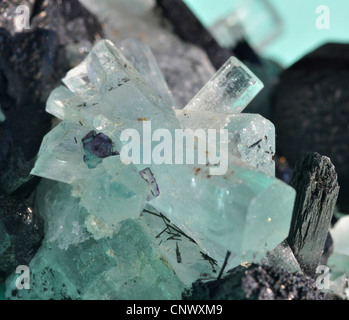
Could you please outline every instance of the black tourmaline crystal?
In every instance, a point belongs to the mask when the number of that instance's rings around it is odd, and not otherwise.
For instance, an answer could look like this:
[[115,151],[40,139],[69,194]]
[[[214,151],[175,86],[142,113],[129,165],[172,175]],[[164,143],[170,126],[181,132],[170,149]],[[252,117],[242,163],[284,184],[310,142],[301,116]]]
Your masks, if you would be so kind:
[[331,222],[337,200],[339,189],[335,168],[328,157],[321,156],[317,153],[306,155],[297,165],[290,184],[295,188],[297,193],[289,235],[287,240],[303,271],[310,276],[315,276],[317,267],[323,253]]

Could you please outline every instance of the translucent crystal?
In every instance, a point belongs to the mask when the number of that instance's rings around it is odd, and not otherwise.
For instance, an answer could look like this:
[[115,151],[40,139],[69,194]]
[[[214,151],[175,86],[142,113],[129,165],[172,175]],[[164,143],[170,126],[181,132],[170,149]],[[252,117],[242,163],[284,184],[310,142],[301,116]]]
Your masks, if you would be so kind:
[[242,38],[242,36],[246,37],[251,44],[256,50],[260,51],[280,34],[282,29],[282,23],[280,18],[268,0],[241,0],[233,4],[232,12],[229,15],[213,24],[210,28],[212,34],[222,47],[233,48]]
[[260,263],[263,265],[267,265],[273,267],[279,268],[292,272],[304,273],[303,272],[293,253],[293,252],[286,240],[270,252],[267,255]]
[[[119,156],[114,156],[104,159],[100,165],[93,169],[89,169],[84,160],[85,154],[83,147],[82,139],[90,130],[78,124],[74,124],[63,121],[49,133],[44,139],[40,150],[38,159],[31,173],[49,179],[67,183],[73,185],[75,194],[81,198],[81,205],[105,222],[115,224],[125,219],[138,217],[145,205],[147,197],[151,193],[151,189],[147,182],[142,178],[138,171],[132,164],[128,165],[124,165],[121,161]],[[113,210],[109,209],[113,206]]]
[[[180,299],[182,290],[198,278],[213,277],[218,267],[202,249],[164,216],[149,206],[138,219],[125,221],[118,225],[107,225],[80,207],[76,198],[72,196],[72,187],[66,184],[43,179],[36,194],[39,211],[46,221],[44,244],[29,266],[31,271],[31,290],[19,292],[16,298],[21,299],[173,299]],[[12,297],[12,292],[15,288],[16,275],[9,279],[7,295]]]
[[[151,237],[142,229],[140,222],[133,220],[126,220],[120,225],[119,232],[110,238],[104,238],[97,241],[92,238],[76,246],[70,246],[66,251],[52,244],[44,243],[30,264],[31,278],[31,290],[23,290],[17,294],[16,299],[99,299],[103,300],[108,299],[124,300],[131,299],[180,299],[180,294],[184,286],[178,279],[170,267],[153,246]],[[16,275],[7,281],[7,297],[13,297],[12,292],[16,290],[15,285]]]
[[174,100],[166,82],[162,73],[158,65],[152,52],[148,46],[141,42],[136,40],[131,39],[127,39],[122,41],[117,44],[123,54],[138,71],[150,85],[154,88],[163,99],[165,103],[173,108],[176,108],[176,103]]
[[183,230],[189,234],[214,257],[222,257],[223,249],[231,251],[236,260],[232,259],[230,262],[238,264],[245,261],[255,261],[264,257],[266,252],[276,247],[287,235],[291,219],[295,194],[294,190],[278,180],[255,170],[237,159],[230,157],[228,172],[222,176],[211,176],[208,166],[192,165],[184,177],[183,172],[175,173],[176,168],[172,170],[171,178],[172,184],[168,183],[168,177],[156,176],[161,192],[160,196],[152,201],[152,205],[172,219]]
[[132,165],[124,165],[119,159],[119,157],[112,157],[104,159],[101,166],[90,172],[89,177],[82,182],[74,184],[74,191],[81,199],[81,205],[85,207],[89,212],[108,224],[115,224],[129,218],[137,218],[145,206],[147,200],[152,193],[152,188],[141,176],[138,170]]
[[191,285],[196,279],[201,278],[203,279],[216,278],[222,263],[209,256],[206,250],[193,240],[189,235],[184,232],[176,225],[151,206],[147,206],[140,219],[143,227],[146,232],[152,235],[154,246],[159,253],[164,257],[164,259],[173,270],[181,282],[187,286]]
[[101,0],[97,2],[94,0],[81,0],[81,2],[103,22],[105,26],[104,31],[106,38],[116,43],[121,40],[128,39],[135,39],[144,43],[150,47],[174,97],[179,108],[183,108],[194,95],[199,91],[215,72],[213,67],[205,52],[196,46],[183,41],[175,34],[171,28],[164,27],[163,18],[155,8],[156,4],[156,0],[120,0],[116,1],[112,0]]
[[[227,250],[233,254],[228,267],[233,267],[245,261],[256,261],[262,258],[286,238],[289,230],[295,193],[293,189],[273,177],[274,128],[269,122],[256,115],[237,115],[263,86],[246,67],[232,58],[187,107],[188,114],[204,114],[187,118],[184,113],[177,118],[174,111],[110,41],[103,40],[96,45],[82,64],[70,71],[63,80],[67,88],[61,87],[53,92],[47,104],[47,111],[65,120],[45,138],[32,174],[72,184],[72,194],[80,199],[79,205],[85,208],[89,217],[85,221],[85,227],[103,243],[97,245],[104,247],[105,237],[124,237],[113,229],[118,225],[132,224],[136,230],[140,222],[138,218],[147,201],[161,217],[165,216],[175,227],[164,227],[162,218],[149,224],[150,230],[163,228],[172,232],[162,243],[171,256],[164,253],[166,264],[172,269],[177,270],[173,265],[180,264],[181,281],[186,283],[200,272],[207,273],[207,265],[198,267],[196,261],[188,265],[177,262],[187,260],[190,256],[202,258],[212,269],[222,264]],[[214,111],[218,119],[212,127],[219,129],[227,127],[230,134],[231,153],[226,158],[227,170],[219,175],[211,174],[219,165],[200,164],[196,165],[174,163],[169,159],[169,164],[147,160],[158,141],[154,139],[147,140],[143,130],[149,127],[151,133],[158,129],[167,129],[171,136],[175,137],[175,130],[187,127],[210,129]],[[121,152],[126,143],[121,137],[123,131],[131,128],[140,133],[140,162],[128,165],[112,152]],[[179,239],[175,234],[184,235],[190,243],[183,247],[178,239],[171,243],[169,238]],[[142,226],[139,236],[148,239],[149,235]],[[94,141],[100,133],[104,135],[99,140],[104,146],[95,145]],[[83,141],[93,143],[93,147],[84,145]],[[159,253],[163,247],[157,243]],[[105,232],[98,231],[100,225]],[[215,153],[209,149],[208,155]],[[91,162],[90,155],[95,155]]]
[[145,120],[152,121],[153,128],[178,128],[179,125],[171,105],[167,105],[158,94],[144,79],[115,46],[109,40],[102,40],[95,46],[84,62],[77,67],[71,70],[63,80],[68,89],[61,87],[54,91],[48,101],[46,110],[61,119],[65,119],[76,123],[79,122],[89,128],[94,128],[98,131],[101,131],[112,139],[117,147],[121,150],[120,134],[124,129],[132,128],[141,132]]
[[70,185],[61,183],[54,181],[43,179],[37,190],[36,201],[38,211],[45,221],[45,241],[52,244],[53,243],[62,250],[67,248],[71,245],[77,245],[89,239],[91,236],[83,226],[82,221],[84,221],[88,215],[88,213],[85,208],[79,206],[79,199],[72,196],[72,188]]
[[345,300],[347,300],[348,299],[347,294],[348,280],[348,276],[345,274],[344,274],[333,281],[330,281],[330,288],[328,289],[324,289],[323,291],[332,293],[341,298]]
[[188,104],[183,110],[189,111],[193,110],[200,111],[225,112],[241,113],[245,108],[263,88],[263,83],[245,66],[237,59],[235,57],[231,57],[221,68],[215,75],[203,88]]
[[45,136],[42,143],[35,166],[32,171],[31,174],[58,181],[68,183],[72,183],[77,180],[82,179],[90,174],[90,171],[86,165],[82,160],[84,156],[84,151],[83,149],[82,138],[91,130],[77,123],[77,124],[65,122],[62,122]]
[[209,111],[195,111],[177,110],[176,114],[183,128],[195,130],[200,128],[207,129],[217,129],[215,130],[226,129],[229,131],[229,154],[237,157],[258,170],[275,177],[275,163],[273,159],[275,152],[275,127],[271,122],[257,114],[242,114],[220,113]]

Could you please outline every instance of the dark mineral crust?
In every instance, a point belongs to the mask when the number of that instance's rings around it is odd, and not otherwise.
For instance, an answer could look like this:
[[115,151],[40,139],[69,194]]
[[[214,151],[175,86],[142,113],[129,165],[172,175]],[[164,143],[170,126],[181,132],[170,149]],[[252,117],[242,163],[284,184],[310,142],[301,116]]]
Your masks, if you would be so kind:
[[[0,124],[0,229],[1,237],[0,260],[0,282],[19,265],[28,265],[41,243],[43,236],[43,226],[40,218],[35,214],[35,210],[27,205],[27,200],[39,180],[30,176],[31,170],[44,135],[51,129],[51,117],[45,110],[46,100],[51,91],[59,84],[61,79],[72,66],[72,62],[68,55],[69,46],[84,46],[92,43],[101,36],[101,27],[94,16],[89,13],[77,0],[47,1],[20,1],[10,0],[1,2],[0,15],[0,106],[4,113],[6,120]],[[28,6],[30,13],[30,28],[17,31],[14,20],[18,14],[15,9],[20,5]],[[86,52],[78,58],[83,59]]]
[[328,157],[321,156],[317,153],[306,155],[303,160],[297,163],[291,182],[297,193],[289,235],[287,240],[291,248],[303,271],[310,276],[315,276],[317,267],[323,253],[339,191],[336,170]]
[[0,278],[0,282],[4,282],[7,276],[16,270],[19,265],[28,265],[31,260],[40,246],[44,235],[44,226],[41,217],[35,213],[34,209],[28,206],[27,202],[16,197],[8,197],[0,196]]
[[230,271],[223,279],[206,282],[199,280],[194,283],[191,288],[183,293],[183,300],[325,300],[324,294],[315,287],[314,280],[307,276],[297,273],[291,273],[282,269],[278,269],[274,267],[258,265],[252,265],[248,268],[240,266]]
[[[0,105],[6,117],[6,121],[0,124],[1,147],[0,152],[0,190],[4,193],[8,194],[14,191],[23,183],[30,179],[29,174],[43,137],[51,129],[51,116],[45,112],[45,103],[50,92],[59,84],[61,79],[72,66],[67,56],[66,47],[70,45],[92,43],[101,35],[101,27],[94,16],[89,13],[77,0],[71,1],[8,1],[1,7],[0,26]],[[30,11],[30,28],[21,32],[15,32],[14,18],[16,14],[16,8],[20,5],[27,5]]]
[[295,166],[296,161],[309,152],[317,152],[330,158],[336,168],[341,189],[338,202],[345,213],[349,205],[349,169],[348,165],[349,159],[349,145],[348,141],[349,133],[348,119],[349,115],[349,93],[348,89],[349,77],[349,45],[328,43],[309,54],[285,71],[281,76],[280,82],[276,90],[273,106],[273,121],[276,127],[277,137],[277,154],[286,158],[291,167]]

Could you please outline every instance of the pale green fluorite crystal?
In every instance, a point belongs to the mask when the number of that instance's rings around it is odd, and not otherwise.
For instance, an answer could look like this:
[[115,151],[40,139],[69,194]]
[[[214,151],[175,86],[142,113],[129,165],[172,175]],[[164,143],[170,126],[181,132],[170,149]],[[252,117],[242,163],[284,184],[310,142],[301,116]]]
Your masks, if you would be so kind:
[[[70,246],[66,251],[50,243],[44,243],[29,266],[32,273],[31,290],[22,290],[16,298],[23,299],[109,299],[180,299],[180,294],[184,286],[177,278],[173,271],[152,245],[152,237],[144,231],[137,220],[126,220],[120,224],[118,233],[110,238],[104,238],[97,241],[92,238],[76,246]],[[9,279],[7,287],[7,296],[11,296],[11,291],[15,289],[13,280]]]
[[[149,206],[135,221],[128,219],[117,225],[108,225],[79,206],[79,200],[73,196],[71,185],[43,179],[39,186],[36,195],[38,210],[45,220],[45,243],[30,264],[31,276],[31,290],[19,292],[17,299],[93,299],[97,298],[102,299],[180,299],[182,290],[200,277],[212,278],[218,267],[197,244],[179,230],[171,221]],[[8,280],[8,297],[14,289],[14,277]],[[176,235],[171,238],[170,232]]]
[[[200,92],[183,111],[174,112],[168,90],[148,50],[137,43],[127,42],[127,55],[136,62],[135,68],[110,41],[103,40],[96,45],[84,62],[69,72],[63,80],[65,85],[53,91],[47,103],[47,111],[63,121],[45,137],[32,174],[69,184],[41,185],[42,198],[41,213],[49,225],[45,245],[33,262],[33,268],[39,273],[47,267],[50,254],[63,283],[70,282],[69,293],[78,290],[84,298],[93,297],[93,288],[99,287],[97,296],[108,298],[178,298],[182,288],[204,274],[214,273],[222,265],[227,249],[233,253],[227,267],[233,267],[245,261],[258,261],[287,237],[295,195],[294,190],[274,177],[275,132],[272,124],[258,115],[238,114],[254,97],[262,87],[261,82],[244,66],[233,57]],[[158,164],[146,161],[157,141],[143,140],[142,129],[149,124],[153,131],[165,128],[174,136],[177,129],[228,129],[229,153],[226,158],[226,172],[220,175],[211,174],[218,166],[207,164]],[[93,166],[89,165],[84,139],[98,133],[113,144],[113,149],[120,153],[126,142],[119,138],[125,129],[136,129],[140,134],[141,162],[127,165],[116,152],[105,157],[94,158]],[[77,271],[87,277],[92,273],[97,276],[85,284],[71,278]],[[158,84],[143,75],[155,69]],[[102,272],[103,264],[92,264],[94,260],[103,261],[106,271]],[[45,296],[39,287],[38,296]],[[215,143],[209,142],[210,149]],[[184,146],[190,142],[185,140]]]

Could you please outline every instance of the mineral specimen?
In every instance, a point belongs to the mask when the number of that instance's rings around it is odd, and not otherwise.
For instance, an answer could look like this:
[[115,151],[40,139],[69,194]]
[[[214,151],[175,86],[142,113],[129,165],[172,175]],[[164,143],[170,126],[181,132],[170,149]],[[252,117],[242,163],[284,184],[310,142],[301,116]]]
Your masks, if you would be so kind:
[[[221,121],[217,128],[222,129],[226,127],[237,137],[241,137],[243,147],[239,148],[240,141],[236,139],[231,141],[239,155],[227,157],[228,171],[221,176],[212,175],[209,166],[203,164],[193,165],[157,163],[150,161],[152,142],[140,138],[140,162],[122,163],[123,148],[129,141],[122,138],[125,130],[135,129],[140,132],[149,126],[150,131],[165,128],[171,132],[182,128],[171,105],[164,101],[158,91],[151,87],[132,65],[110,41],[103,40],[97,43],[83,63],[68,73],[63,82],[67,87],[60,87],[51,94],[47,104],[47,110],[64,121],[45,137],[34,169],[31,174],[72,184],[72,194],[81,200],[79,204],[101,224],[111,227],[135,222],[128,222],[130,218],[136,221],[148,201],[154,209],[147,210],[162,218],[157,221],[165,224],[165,229],[159,231],[159,235],[170,232],[168,240],[179,241],[181,235],[190,240],[205,263],[209,262],[212,268],[223,262],[226,250],[230,250],[233,257],[229,262],[230,268],[246,260],[253,261],[260,259],[286,237],[288,230],[294,198],[294,191],[273,177],[272,160],[274,133],[272,125],[268,122],[261,129],[263,144],[261,140],[254,141],[255,136],[243,138],[242,132],[247,130],[255,116],[235,117],[231,116],[228,121]],[[261,84],[247,68],[238,62],[228,62],[226,67],[214,77],[198,96],[217,86],[217,101],[221,101],[225,108],[240,111],[260,90]],[[176,243],[174,258],[166,258],[167,263],[187,285],[195,280],[194,275],[199,276],[195,270],[187,267],[177,270],[174,266],[192,256],[191,247],[184,248]],[[269,152],[269,176],[243,162],[254,148]],[[86,157],[86,141],[93,139],[94,154],[111,155],[112,145],[121,156],[97,157],[98,161],[88,167],[83,161]],[[97,135],[109,138],[99,139],[102,145],[107,141],[107,150],[95,143]],[[209,119],[203,119],[205,129]],[[224,81],[232,82],[230,88]],[[150,230],[157,224],[151,223]],[[269,142],[271,149],[265,149]],[[259,124],[264,121],[257,117]],[[78,289],[85,294],[86,289]],[[203,103],[203,109],[209,109]]]
[[204,282],[200,280],[194,283],[192,287],[183,293],[183,299],[188,300],[325,300],[325,295],[315,287],[314,281],[310,278],[300,273],[294,273],[273,267],[257,265],[252,265],[248,267],[240,266],[230,271],[224,279]]
[[291,247],[304,272],[310,276],[314,276],[322,254],[328,233],[334,211],[339,191],[336,172],[334,167],[329,158],[320,155],[317,153],[305,156],[303,160],[298,163],[291,181],[291,184],[297,192],[290,232],[287,240]]
[[43,179],[38,188],[36,197],[38,210],[45,220],[45,243],[30,264],[31,276],[31,291],[18,291],[14,285],[13,276],[7,281],[7,297],[14,299],[152,299],[179,299],[182,291],[199,277],[212,277],[215,270],[214,260],[202,252],[200,247],[167,218],[148,206],[140,216],[133,220],[128,219],[117,225],[108,225],[79,205],[79,198],[72,196],[74,191],[70,185],[49,180]]
[[[127,39],[135,39],[148,45],[152,51],[176,102],[176,104],[179,108],[183,108],[188,102],[205,84],[213,75],[215,71],[205,52],[198,47],[182,40],[174,33],[170,22],[164,18],[163,14],[157,8],[155,0],[122,0],[115,1],[107,0],[101,0],[97,2],[93,0],[81,0],[82,3],[102,21],[105,25],[104,33],[107,38],[116,43],[119,41]],[[225,60],[222,60],[222,64],[230,57],[230,53]]]
[[43,225],[41,217],[29,206],[23,201],[15,197],[8,197],[0,196],[0,282],[4,282],[7,276],[11,274],[20,265],[28,265],[38,248],[40,247],[43,236]]
[[245,109],[246,107],[263,88],[263,84],[254,74],[235,58],[231,57],[220,69],[216,74],[192,100],[187,105],[183,110],[212,111],[219,113],[226,112],[239,113]]
[[[282,69],[277,63],[262,58],[254,51],[246,40],[245,36],[255,37],[255,39],[260,39],[262,30],[266,30],[265,27],[266,21],[257,19],[252,23],[250,18],[246,30],[240,30],[239,36],[233,47],[225,48],[220,47],[207,29],[202,24],[190,9],[186,5],[183,0],[157,0],[157,3],[163,11],[165,16],[173,25],[175,31],[184,41],[198,46],[203,49],[211,60],[212,63],[218,70],[231,55],[235,56],[244,63],[263,81],[265,88],[250,104],[247,108],[245,112],[256,113],[260,114],[270,120],[272,112],[271,105],[271,101],[273,98],[273,91],[275,86],[278,81],[278,76]],[[268,4],[263,1],[246,1],[244,0],[236,5],[244,8],[239,12],[249,13],[250,9],[262,10],[261,16],[264,18],[266,14],[274,18],[273,8]],[[219,39],[226,36],[227,30],[220,28],[214,35]],[[273,19],[277,26],[272,26],[272,32],[280,33],[280,27],[276,20],[278,19]],[[239,23],[236,15],[232,23]],[[244,14],[238,20],[244,19]],[[269,28],[267,34],[271,31]]]
[[[35,157],[39,148],[42,138],[50,130],[50,116],[44,112],[44,104],[51,90],[57,86],[62,76],[68,71],[71,66],[66,56],[66,44],[71,43],[79,43],[89,41],[93,42],[101,28],[94,18],[78,1],[74,0],[57,2],[39,1],[25,1],[21,2],[15,1],[7,1],[1,8],[2,13],[0,23],[3,28],[0,28],[0,103],[6,117],[6,121],[0,125],[2,136],[7,135],[10,143],[7,159],[11,159],[11,153],[17,149],[21,149],[24,157],[21,161],[30,160]],[[19,4],[28,6],[30,13],[30,29],[19,32],[15,27],[15,21],[18,16],[15,11]],[[73,28],[74,32],[67,32],[68,28]],[[84,55],[80,55],[80,62]],[[7,168],[0,168],[1,172]]]
[[161,71],[151,50],[147,45],[139,41],[130,39],[126,39],[118,43],[119,48],[123,54],[127,59],[137,70],[144,78],[158,93],[162,98],[166,104],[171,106],[175,109],[177,107],[176,103],[173,97]]
[[[0,103],[2,112],[0,118],[0,217],[3,241],[1,245],[0,264],[1,282],[9,274],[15,271],[18,265],[28,265],[30,261],[40,246],[43,235],[42,219],[38,215],[31,195],[40,179],[30,176],[42,138],[51,128],[51,116],[45,112],[44,104],[51,90],[57,85],[61,78],[71,67],[68,51],[69,44],[81,45],[93,40],[100,27],[86,9],[82,10],[79,1],[22,1],[10,0],[1,2],[0,14]],[[22,11],[28,14],[30,29],[20,23],[25,18]],[[91,18],[94,23],[87,34],[85,26],[78,27],[82,24],[91,25]],[[67,28],[73,28],[75,33],[67,32]],[[79,56],[79,63],[86,52]],[[73,15],[71,9],[75,10]]]
[[292,272],[296,272],[302,274],[303,272],[289,245],[286,240],[283,242],[274,249],[268,253],[266,257],[260,262],[262,265],[266,265],[272,267],[282,269],[286,271]]
[[[0,220],[0,300],[4,297],[2,282],[6,279],[6,299],[324,299],[323,295],[315,288],[315,270],[320,260],[326,263],[332,247],[328,230],[338,192],[335,170],[329,159],[318,155],[308,156],[297,168],[291,184],[298,193],[294,210],[295,190],[275,178],[275,127],[261,115],[241,112],[251,111],[270,115],[271,90],[277,79],[280,67],[259,57],[240,34],[237,43],[230,43],[223,49],[182,1],[128,0],[82,0],[100,19],[110,40],[103,40],[92,46],[102,35],[102,25],[77,1],[22,1],[30,10],[30,31],[18,25],[17,1],[9,0],[0,9]],[[329,262],[336,280],[331,282],[326,297],[346,298],[348,262],[343,236],[347,229],[342,218],[333,231],[334,253]],[[19,290],[16,285],[15,267],[26,264],[30,270],[30,290]],[[323,62],[324,51],[320,51],[309,59]],[[60,87],[50,92],[70,67]],[[217,39],[226,31],[221,28],[215,35]],[[255,99],[265,84],[265,94]],[[42,107],[49,94],[45,114]],[[56,117],[51,129],[50,114]],[[335,95],[336,102],[342,95],[340,90]],[[287,163],[287,158],[279,157],[280,163]],[[218,70],[216,75],[208,57]],[[292,169],[282,172],[290,176]],[[240,60],[230,56],[233,51]]]

